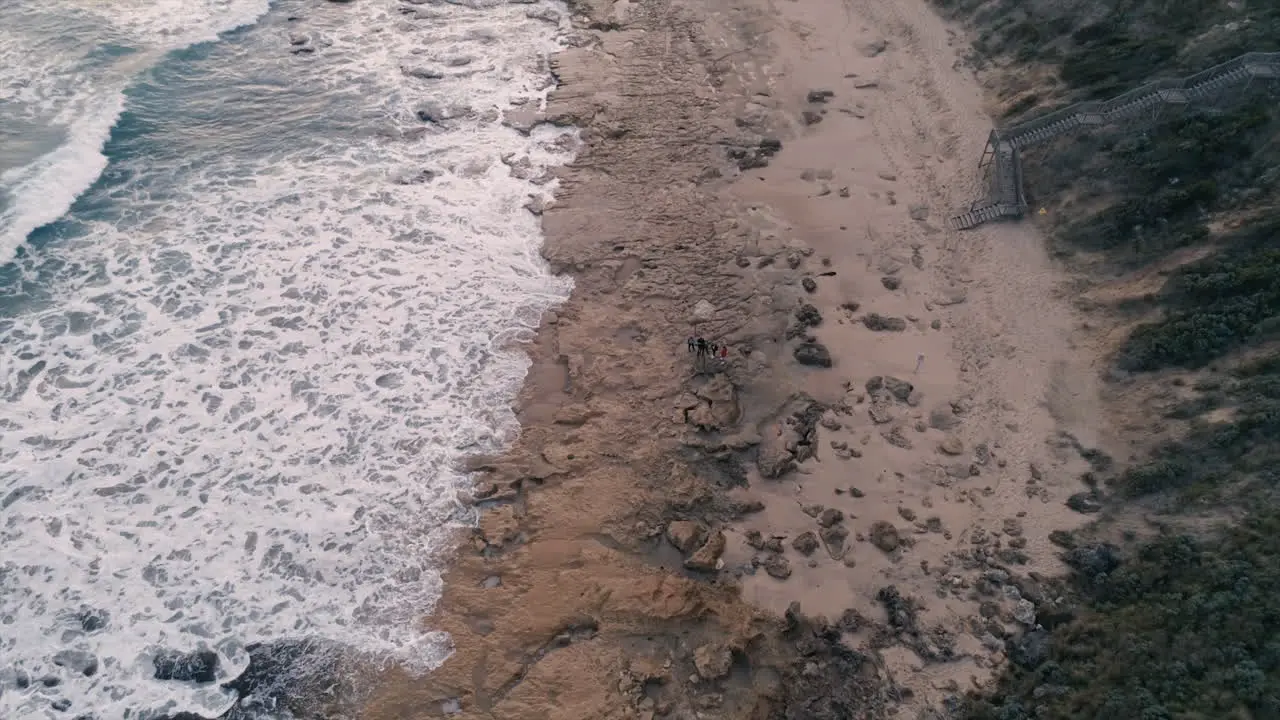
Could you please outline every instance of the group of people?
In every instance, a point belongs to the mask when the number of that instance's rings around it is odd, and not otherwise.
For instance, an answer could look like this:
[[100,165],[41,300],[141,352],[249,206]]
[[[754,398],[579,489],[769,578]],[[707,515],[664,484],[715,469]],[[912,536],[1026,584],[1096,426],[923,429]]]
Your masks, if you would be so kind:
[[728,352],[728,347],[706,339],[702,337],[689,336],[688,341],[688,352],[695,353],[698,360],[709,358],[718,358],[723,359],[727,358]]

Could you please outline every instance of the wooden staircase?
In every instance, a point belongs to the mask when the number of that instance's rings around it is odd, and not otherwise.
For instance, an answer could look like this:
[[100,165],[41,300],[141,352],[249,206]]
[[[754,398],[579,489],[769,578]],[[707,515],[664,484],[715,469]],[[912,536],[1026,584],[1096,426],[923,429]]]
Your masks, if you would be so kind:
[[1147,115],[1154,116],[1163,106],[1216,105],[1227,97],[1240,95],[1255,80],[1280,81],[1280,53],[1249,53],[1183,79],[1157,80],[1108,100],[1081,102],[990,134],[983,164],[988,156],[993,167],[989,199],[976,203],[967,211],[950,218],[949,225],[957,230],[969,229],[990,221],[1007,217],[1020,217],[1025,214],[1026,204],[1022,188],[1020,150],[1047,142],[1083,127],[1089,128],[1135,120]]

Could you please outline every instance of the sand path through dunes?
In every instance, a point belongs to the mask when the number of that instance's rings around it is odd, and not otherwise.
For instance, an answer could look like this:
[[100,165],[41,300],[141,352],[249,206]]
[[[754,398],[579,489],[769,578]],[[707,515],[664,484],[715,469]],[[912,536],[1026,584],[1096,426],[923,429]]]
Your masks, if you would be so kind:
[[[439,609],[424,622],[453,636],[455,655],[426,679],[388,673],[366,706],[367,720],[418,718],[846,718],[851,706],[867,717],[928,711],[1005,661],[1006,649],[1052,604],[1032,575],[1060,570],[1048,533],[1083,521],[1063,504],[1088,466],[1077,451],[1101,443],[1089,360],[1072,354],[1073,318],[1059,278],[1031,229],[1013,224],[956,235],[942,220],[980,194],[976,163],[989,127],[977,81],[956,60],[963,43],[920,2],[594,0],[575,5],[574,47],[552,61],[560,83],[546,116],[581,127],[584,146],[545,217],[547,260],[577,280],[571,301],[546,318],[530,351],[534,365],[521,398],[522,437],[505,457],[477,460],[480,527],[463,539]],[[729,345],[728,359],[699,373],[684,345],[692,333]],[[808,620],[782,616],[797,601]]]
[[[924,648],[884,648],[888,669],[922,707],[939,707],[943,698],[1004,662],[1005,637],[1035,625],[1018,606],[1023,591],[1003,587],[1007,575],[1061,572],[1049,532],[1074,528],[1086,519],[1065,506],[1068,496],[1088,489],[1077,478],[1090,469],[1066,434],[1088,449],[1102,442],[1092,358],[1075,355],[1071,338],[1076,328],[1064,280],[1051,265],[1041,238],[1027,225],[1002,225],[961,234],[944,230],[944,218],[982,193],[976,162],[991,126],[977,82],[959,59],[964,42],[920,1],[778,2],[771,49],[776,71],[755,101],[799,120],[795,138],[767,168],[749,170],[725,192],[743,209],[745,233],[814,251],[803,263],[817,285],[812,294],[796,288],[791,303],[812,302],[824,319],[812,333],[833,355],[833,368],[808,370],[781,386],[774,412],[753,417],[766,439],[797,405],[782,403],[799,390],[831,408],[815,430],[814,459],[801,463],[794,479],[754,480],[742,496],[763,501],[767,510],[733,527],[726,563],[746,569],[744,596],[779,613],[793,602],[834,619],[851,610],[872,619],[883,613],[880,590],[890,584],[921,602],[920,622],[936,635]],[[772,554],[760,541],[781,538],[792,574],[782,581],[762,570]],[[870,313],[904,321],[902,330],[872,331],[865,322]],[[835,510],[848,537],[838,549],[830,545],[843,534],[825,528]],[[877,522],[899,537],[874,548]],[[794,544],[806,532],[820,540],[807,554]],[[852,635],[851,644],[877,642],[866,630]],[[884,375],[906,382],[896,398]],[[833,93],[823,102],[804,101],[814,90]]]

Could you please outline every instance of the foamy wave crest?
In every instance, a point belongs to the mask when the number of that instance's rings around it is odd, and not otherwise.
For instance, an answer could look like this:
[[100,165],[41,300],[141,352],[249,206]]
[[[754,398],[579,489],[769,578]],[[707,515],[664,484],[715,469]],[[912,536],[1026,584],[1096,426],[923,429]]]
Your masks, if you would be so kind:
[[218,34],[252,23],[266,11],[270,0],[115,0],[109,3],[79,0],[21,1],[0,8],[0,68],[0,100],[8,100],[4,108],[19,119],[37,119],[65,129],[65,143],[23,166],[0,172],[0,194],[8,198],[0,210],[0,262],[8,261],[32,231],[67,213],[75,199],[94,183],[108,163],[101,152],[124,108],[124,91],[134,78],[170,51],[217,38]]
[[[527,357],[502,341],[530,334],[544,311],[566,299],[572,283],[550,275],[541,257],[538,221],[522,208],[529,195],[552,191],[543,169],[569,160],[575,141],[570,131],[541,126],[525,137],[498,123],[508,102],[543,103],[548,87],[544,54],[555,49],[553,25],[525,16],[527,6],[434,8],[435,16],[404,20],[394,2],[369,1],[309,30],[325,37],[321,52],[293,57],[291,70],[368,105],[371,131],[327,139],[322,146],[229,156],[213,142],[164,168],[134,157],[93,201],[121,200],[111,219],[77,217],[86,235],[44,249],[56,271],[44,300],[0,320],[0,548],[0,659],[0,717],[42,717],[55,702],[106,720],[145,708],[220,714],[236,697],[219,684],[245,671],[249,644],[304,640],[426,671],[448,656],[448,638],[420,629],[440,592],[440,571],[454,529],[474,519],[455,498],[471,481],[455,467],[463,453],[497,450],[519,431],[510,404],[529,367]],[[157,680],[157,661],[168,652],[205,652],[217,660],[208,683]],[[430,84],[400,68],[414,61],[453,68]],[[423,123],[417,112],[427,100],[447,109],[445,122]]]

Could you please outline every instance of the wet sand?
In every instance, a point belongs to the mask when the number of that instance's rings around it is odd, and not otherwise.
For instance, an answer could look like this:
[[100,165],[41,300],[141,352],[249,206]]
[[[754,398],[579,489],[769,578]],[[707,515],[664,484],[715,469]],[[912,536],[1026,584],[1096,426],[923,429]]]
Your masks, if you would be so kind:
[[[562,177],[557,202],[543,211],[547,260],[578,283],[569,303],[548,316],[529,351],[535,363],[519,402],[524,435],[504,457],[476,459],[481,527],[463,538],[438,611],[424,623],[453,635],[454,657],[426,679],[389,673],[366,706],[365,718],[619,718],[924,717],[1007,662],[1006,651],[1052,604],[1037,579],[1062,571],[1049,532],[1079,526],[1088,518],[1065,505],[1089,467],[1079,450],[1107,446],[1090,356],[1073,345],[1079,329],[1067,287],[1029,223],[954,233],[944,219],[982,194],[977,162],[991,124],[979,84],[960,56],[968,43],[919,0],[825,3],[722,0],[696,4],[641,0],[575,4],[576,46],[553,59],[559,81],[546,120],[581,127],[585,147]],[[727,345],[729,356],[700,370],[685,345],[692,334]]]

